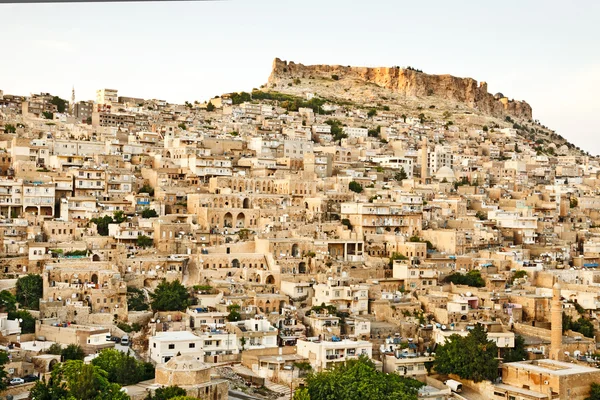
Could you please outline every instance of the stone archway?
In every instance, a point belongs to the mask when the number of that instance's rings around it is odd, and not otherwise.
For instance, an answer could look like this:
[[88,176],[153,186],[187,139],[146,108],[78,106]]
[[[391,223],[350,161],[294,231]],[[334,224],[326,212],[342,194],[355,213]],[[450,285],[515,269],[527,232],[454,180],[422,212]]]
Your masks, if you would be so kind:
[[268,275],[265,280],[265,284],[271,285],[275,284],[275,279],[273,275]]

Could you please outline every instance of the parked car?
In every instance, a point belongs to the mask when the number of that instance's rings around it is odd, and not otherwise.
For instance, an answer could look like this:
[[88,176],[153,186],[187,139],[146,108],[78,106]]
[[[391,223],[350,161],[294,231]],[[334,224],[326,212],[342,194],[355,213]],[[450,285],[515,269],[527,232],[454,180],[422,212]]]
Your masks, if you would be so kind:
[[10,381],[10,385],[18,385],[23,384],[25,383],[24,379],[20,378],[12,378]]
[[112,336],[111,341],[116,342],[114,343],[119,343],[121,342],[121,338],[116,336]]
[[123,335],[121,339],[121,345],[125,346],[129,346],[129,339],[128,335]]
[[35,375],[28,375],[22,378],[26,382],[34,382],[39,380],[39,377]]

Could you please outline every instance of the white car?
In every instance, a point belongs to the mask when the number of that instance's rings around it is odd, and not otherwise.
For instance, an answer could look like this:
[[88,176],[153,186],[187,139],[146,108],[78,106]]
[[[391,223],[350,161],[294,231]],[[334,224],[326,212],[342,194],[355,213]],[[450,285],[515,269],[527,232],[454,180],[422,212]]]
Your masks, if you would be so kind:
[[16,385],[25,384],[24,379],[20,378],[12,378],[10,381],[10,385]]

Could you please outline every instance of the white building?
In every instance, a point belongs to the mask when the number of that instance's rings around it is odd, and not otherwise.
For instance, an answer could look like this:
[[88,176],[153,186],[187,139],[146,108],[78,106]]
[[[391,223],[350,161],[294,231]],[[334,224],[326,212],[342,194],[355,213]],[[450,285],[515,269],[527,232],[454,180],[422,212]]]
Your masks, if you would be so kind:
[[100,89],[96,91],[96,104],[110,105],[114,103],[118,103],[118,90],[114,89]]
[[168,362],[171,358],[179,354],[192,356],[199,361],[203,361],[204,353],[203,347],[204,339],[188,331],[178,331],[174,332],[157,332],[155,336],[150,337],[149,342],[149,355],[152,360],[159,364]]
[[358,340],[320,341],[297,340],[297,354],[309,359],[313,370],[319,372],[332,367],[337,363],[342,363],[349,359],[355,359],[363,355],[372,358],[372,343],[368,341]]
[[354,127],[349,127],[347,126],[342,128],[343,133],[344,133],[350,138],[366,138],[368,135],[368,129],[364,128]]

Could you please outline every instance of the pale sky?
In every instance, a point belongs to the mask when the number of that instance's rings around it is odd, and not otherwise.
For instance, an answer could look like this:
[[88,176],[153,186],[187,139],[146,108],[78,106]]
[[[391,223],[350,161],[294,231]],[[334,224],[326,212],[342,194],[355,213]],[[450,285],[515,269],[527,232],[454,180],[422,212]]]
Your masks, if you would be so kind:
[[271,0],[231,0],[218,2],[118,3],[0,5],[0,89],[9,94],[48,92],[70,99],[71,86],[75,85],[77,100],[94,99],[96,88],[115,88],[124,96],[163,99],[172,102],[202,100],[231,91],[248,91],[266,82],[274,57],[309,64],[333,64],[367,66],[412,66],[434,74],[450,74],[488,82],[488,90],[531,103],[535,118],[592,154],[600,154],[600,38],[600,1],[458,1],[436,0],[425,1]]

